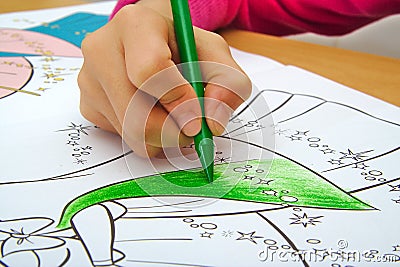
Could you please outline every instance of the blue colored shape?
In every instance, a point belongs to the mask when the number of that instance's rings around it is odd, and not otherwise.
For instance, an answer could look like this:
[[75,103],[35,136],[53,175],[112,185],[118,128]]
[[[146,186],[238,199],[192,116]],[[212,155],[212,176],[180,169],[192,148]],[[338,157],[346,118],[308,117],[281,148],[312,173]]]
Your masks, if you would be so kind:
[[47,24],[27,29],[27,30],[46,34],[62,39],[71,43],[77,46],[77,47],[81,47],[81,43],[87,33],[93,32],[107,23],[109,17],[105,15],[99,15],[87,13],[76,13],[66,17]]
[[1,52],[0,50],[0,57],[19,57],[34,56],[38,56],[37,54],[33,54],[19,53],[5,52]]

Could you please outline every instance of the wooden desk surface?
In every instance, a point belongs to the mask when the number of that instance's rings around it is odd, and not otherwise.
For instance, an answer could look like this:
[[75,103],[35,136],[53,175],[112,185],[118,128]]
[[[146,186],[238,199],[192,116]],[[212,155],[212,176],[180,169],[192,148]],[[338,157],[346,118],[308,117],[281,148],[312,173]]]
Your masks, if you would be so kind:
[[267,35],[235,30],[226,30],[220,33],[231,46],[249,52],[260,54],[268,57],[284,64],[297,66],[333,80],[391,103],[400,106],[400,60],[392,58],[325,46],[286,39]]
[[[400,60],[391,58],[324,46],[260,34],[243,31],[233,30],[225,30],[220,33],[227,41],[232,46],[245,51],[255,53],[269,57],[284,64],[293,65],[303,68],[363,92],[399,106],[400,106]],[[46,8],[86,3],[91,1],[79,0],[12,0],[6,1],[2,0],[0,4],[0,13],[25,10]]]

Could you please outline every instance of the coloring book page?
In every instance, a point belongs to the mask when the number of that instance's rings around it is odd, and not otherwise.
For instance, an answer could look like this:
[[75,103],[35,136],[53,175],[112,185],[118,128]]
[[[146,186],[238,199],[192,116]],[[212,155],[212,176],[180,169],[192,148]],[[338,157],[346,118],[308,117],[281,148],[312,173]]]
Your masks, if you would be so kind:
[[119,137],[103,130],[83,118],[79,111],[79,92],[77,77],[83,62],[80,45],[84,37],[106,23],[115,1],[80,6],[0,15],[0,266],[297,266],[395,266],[400,260],[399,212],[400,208],[400,173],[396,167],[399,162],[400,118],[399,108],[294,66],[285,66],[267,58],[232,49],[232,55],[254,83],[251,97],[234,112],[224,134],[215,138],[215,182],[207,184],[192,144],[180,149],[186,156],[177,155],[170,158],[143,159],[135,155]]

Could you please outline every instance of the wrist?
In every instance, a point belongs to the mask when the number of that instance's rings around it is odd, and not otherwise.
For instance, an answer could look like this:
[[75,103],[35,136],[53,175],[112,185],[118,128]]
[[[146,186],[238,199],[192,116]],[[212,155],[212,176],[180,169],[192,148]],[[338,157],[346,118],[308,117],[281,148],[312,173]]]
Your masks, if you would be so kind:
[[162,16],[172,19],[172,14],[170,2],[169,0],[140,0],[135,2],[138,5],[146,6],[144,7],[150,8],[162,15]]
[[169,0],[119,0],[113,10],[110,16],[110,20],[114,17],[116,13],[118,13],[120,9],[127,5],[134,4],[140,5],[145,7],[150,8],[162,15],[163,16],[172,19],[172,13]]

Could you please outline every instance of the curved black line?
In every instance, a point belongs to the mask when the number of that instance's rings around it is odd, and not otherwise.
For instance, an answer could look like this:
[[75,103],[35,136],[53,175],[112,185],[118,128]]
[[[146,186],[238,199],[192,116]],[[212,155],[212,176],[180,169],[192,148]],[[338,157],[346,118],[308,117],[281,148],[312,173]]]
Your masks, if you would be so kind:
[[[116,218],[113,217],[113,219],[114,221],[124,216],[127,212],[127,208],[123,205],[117,202],[118,201],[111,200],[106,202],[109,202],[122,207],[124,208],[124,212],[118,216],[114,217]],[[108,209],[107,206],[102,203],[101,203],[103,207],[106,207],[104,208]],[[112,213],[111,216],[113,216]]]
[[261,130],[261,128],[258,128],[254,129],[240,133],[236,135],[230,137],[236,137],[246,134],[248,134],[255,131],[260,130]]
[[31,74],[30,76],[25,83],[20,89],[23,89],[31,80],[33,76],[35,71],[34,68],[33,64],[25,57],[23,57],[28,63],[30,65],[32,72],[31,70]]
[[155,205],[153,206],[136,207],[126,207],[127,210],[132,209],[140,209],[155,208],[160,207],[177,206],[187,204],[199,202],[203,201],[205,199],[200,199],[196,200],[183,202],[180,202],[172,204]]
[[129,211],[125,213],[127,214],[140,214],[140,213],[144,214],[148,213],[151,214],[155,213],[153,214],[162,214],[173,213],[177,213],[190,212],[194,210],[180,210],[178,211],[158,211],[150,212],[152,211],[147,212],[143,212],[137,211],[136,212],[132,211],[133,212]]
[[208,265],[204,265],[190,264],[186,263],[168,262],[154,261],[136,260],[125,260],[128,262],[144,263],[153,264],[160,264],[176,266],[182,266],[199,267],[213,267]]
[[[112,217],[112,215],[109,209],[105,206],[101,204],[98,204],[105,210],[107,214],[107,216],[110,222],[111,234],[111,240],[109,250],[110,248],[111,255],[111,259],[110,259],[112,262],[112,256],[113,246],[115,239],[115,226],[114,221]],[[93,264],[93,259],[87,246],[82,238],[73,221],[73,218],[76,214],[71,218],[71,224],[72,228],[78,237],[79,240],[83,246],[85,250],[87,255],[90,259]]]
[[400,149],[400,147],[398,147],[396,148],[379,155],[363,160],[359,161],[353,163],[340,166],[330,169],[320,172],[322,173],[327,172],[350,166],[351,166],[357,163],[362,163],[382,157],[394,152]]
[[[53,219],[46,217],[42,217],[36,216],[38,217],[25,217],[14,219],[4,220],[0,220],[2,222],[10,222],[22,220],[33,219],[39,219],[49,220],[50,222],[40,228],[34,231],[29,234],[34,234],[41,231],[42,230],[46,228],[55,222]],[[9,233],[5,231],[1,230],[0,231],[0,232],[7,233]]]
[[[319,177],[339,190],[348,195],[348,192],[345,191],[329,180],[327,179],[319,173],[310,168],[303,164],[287,156],[268,148],[264,147],[260,145],[233,138],[229,138],[222,136],[219,137],[222,138],[229,139],[231,140],[243,143],[268,151],[288,160],[295,163]],[[358,199],[356,199],[360,202],[369,207],[373,208],[375,208],[370,205]],[[355,196],[350,196],[353,197]]]
[[295,94],[289,93],[285,91],[274,89],[264,89],[263,92],[266,91],[281,92],[279,93],[289,94],[293,96],[297,96],[296,95],[300,96],[304,96],[308,97],[313,98],[324,101],[326,103],[330,103],[338,105],[343,106],[345,107],[361,113],[368,116],[378,120],[392,124],[396,126],[400,126],[400,124],[377,117],[370,114],[364,111],[353,107],[349,105],[338,102],[327,100],[323,98],[317,96],[305,94],[301,94],[297,93]]
[[39,256],[36,251],[32,250],[31,251],[35,256],[38,262],[38,267],[42,266],[41,265],[40,257]]
[[[258,121],[275,112],[281,108],[289,102],[293,97],[293,95],[292,95],[277,107],[273,110],[267,113],[260,117],[255,119],[257,121]],[[244,125],[241,126],[233,130],[222,135],[222,136],[220,137],[229,135],[238,130],[246,126]]]
[[[252,214],[252,213],[261,212],[275,211],[293,207],[306,208],[310,208],[320,210],[325,210],[328,208],[320,207],[313,207],[301,205],[283,205],[275,204],[280,206],[276,208],[262,209],[246,211],[232,212],[219,213],[197,214],[191,214],[189,218],[198,218],[217,217],[237,215]],[[130,220],[135,220],[139,219],[142,220],[154,220],[154,218],[161,219],[178,219],[187,218],[187,215],[175,215],[173,216],[166,216],[148,217],[144,216],[136,217],[124,217],[121,219]],[[361,212],[366,210],[359,210],[339,208],[331,209],[332,210],[337,210]],[[246,202],[261,204],[263,204],[259,202],[247,201]],[[369,210],[378,210],[380,209],[372,208]],[[271,205],[276,203],[265,203]],[[60,231],[66,231],[64,229]]]
[[265,90],[261,90],[256,96],[247,103],[246,102],[246,106],[236,114],[229,119],[229,123],[230,122],[236,118],[240,115],[251,106],[251,104],[255,102],[258,98],[259,97],[260,97]]
[[12,254],[10,253],[9,253],[5,255],[4,250],[4,245],[8,239],[9,240],[11,237],[11,236],[3,240],[1,241],[3,241],[0,245],[0,256],[4,257],[5,256],[9,254]]
[[343,106],[350,109],[354,110],[370,117],[387,123],[392,124],[396,126],[400,126],[400,124],[377,117],[370,114],[364,111],[348,105],[346,104],[341,103],[333,101],[328,101],[326,102],[331,103]]
[[398,177],[393,179],[392,179],[384,182],[369,186],[362,188],[357,189],[347,192],[352,194],[354,193],[357,193],[374,188],[379,187],[383,185],[385,185],[400,180],[400,177]]
[[110,224],[111,240],[109,250],[110,248],[111,255],[111,259],[113,262],[113,248],[115,240],[115,226],[113,217],[110,210],[105,206],[105,205],[99,204],[101,206],[106,210],[108,218],[109,218]]
[[[274,203],[264,203],[270,205],[276,205],[280,207],[274,208],[262,209],[246,211],[234,212],[228,212],[215,214],[211,213],[207,214],[195,214],[190,215],[191,218],[217,217],[227,216],[240,215],[250,214],[260,212],[266,212],[275,211],[283,209],[292,207],[309,208],[320,210],[325,210],[328,208],[320,207],[313,207],[302,205],[282,205]],[[176,216],[158,216],[155,218],[160,219],[167,219],[172,218],[174,219],[187,218],[188,216],[178,215],[174,215]],[[135,219],[153,219],[156,217],[149,217],[141,216],[139,217],[124,217],[121,219],[128,219],[126,220]],[[349,209],[341,208],[335,208],[329,210],[344,211],[349,211]],[[361,212],[366,210],[351,210],[354,212]],[[263,204],[259,202],[246,201],[252,203]],[[379,212],[379,209],[373,207],[369,210],[378,210]]]
[[60,265],[60,267],[65,266],[68,262],[71,256],[71,253],[69,249],[67,248],[66,247],[67,254],[64,260]]
[[[255,210],[247,211],[235,212],[231,212],[212,214],[206,214],[190,215],[190,217],[198,217],[223,216],[237,215],[244,214],[248,214],[256,212],[272,211],[273,210],[274,211],[291,207],[291,205],[284,205],[276,203],[262,203],[254,201],[247,201],[245,202],[260,204],[276,206],[276,208],[257,209]],[[186,218],[189,216],[185,215],[176,215],[172,216],[157,216],[157,218]],[[125,218],[125,217],[122,219],[154,219],[154,217],[140,216],[139,217],[135,216],[136,217],[131,217]],[[61,213],[63,215],[65,211],[67,206],[71,204],[76,198],[66,204]],[[141,198],[146,198],[149,196],[145,196],[141,197],[136,197],[136,199]],[[174,197],[174,195],[167,195],[164,197]],[[91,191],[87,192],[88,193],[92,192],[99,189],[100,188],[98,188]],[[304,207],[301,205],[296,205],[296,207]],[[182,195],[176,195],[176,197],[182,197]],[[228,201],[236,201],[234,200],[225,200]],[[202,197],[207,199],[209,198],[207,197]],[[308,206],[303,206],[306,207],[311,208]],[[66,229],[62,229],[61,231],[65,230]],[[347,209],[343,209],[344,210],[349,210]],[[162,197],[164,196],[160,196],[158,197]],[[341,210],[341,209],[337,209],[337,210]]]
[[27,181],[5,182],[1,183],[0,181],[0,185],[7,185],[14,184],[27,183],[38,182],[50,180],[54,180],[54,179],[63,177],[67,176],[81,172],[96,168],[103,165],[107,164],[120,159],[134,152],[131,149],[130,151],[106,161],[102,162],[92,166],[79,170],[68,173],[51,177],[41,179],[37,180]]
[[[294,243],[280,228],[267,218],[263,215],[261,213],[257,212],[257,216],[258,215],[263,219],[279,233],[293,249],[297,252],[299,252],[299,250]],[[302,261],[304,266],[307,267],[309,267],[308,263],[305,261],[304,257],[301,257],[301,261]]]
[[277,92],[293,96],[295,95],[312,97],[316,99],[322,100],[322,101],[326,102],[326,100],[322,98],[321,97],[304,94],[295,94],[280,90],[276,89],[263,89],[242,109],[239,113],[232,117],[229,121],[231,121],[233,120],[245,111],[255,100],[265,92]]
[[301,113],[286,119],[278,122],[277,124],[289,121],[290,120],[294,119],[303,115],[317,108],[327,102],[325,101]]
[[297,93],[295,94],[280,90],[276,89],[263,89],[247,104],[245,108],[244,108],[230,120],[230,121],[237,117],[247,109],[262,93],[270,91],[271,92],[277,92],[285,94],[291,95],[291,97],[298,95],[299,96],[304,96],[324,101],[326,103],[330,103],[335,104],[346,107],[358,112],[378,120],[392,124],[396,126],[400,126],[400,124],[395,122],[390,121],[374,116],[366,112],[348,105],[346,104],[341,103],[324,99],[324,98],[312,95],[306,94]]
[[[43,232],[39,235],[46,236],[57,234],[57,237],[65,239],[76,239],[76,238],[66,235],[60,235],[59,233],[66,231],[68,231],[68,229],[59,229],[55,230],[52,230],[44,232]],[[52,235],[51,237],[53,237]]]
[[293,95],[293,96],[295,95],[311,97],[319,100],[326,101],[327,101],[327,100],[321,97],[312,95],[305,94],[299,93],[292,93],[278,89],[263,89],[262,91],[268,92],[269,91],[273,92],[277,92],[285,94]]
[[73,176],[66,176],[54,178],[54,177],[47,178],[35,180],[29,181],[23,181],[7,182],[1,183],[0,181],[0,185],[8,185],[15,184],[26,183],[43,182],[49,181],[64,180],[70,179],[83,177],[91,175],[95,174],[94,173],[90,173],[88,174],[84,174]]
[[[23,57],[28,63],[29,64],[31,68],[31,72],[30,75],[26,81],[22,86],[22,87],[12,93],[2,97],[0,97],[0,99],[3,99],[16,93],[20,90],[24,88],[31,80],[34,74],[34,67],[32,63],[25,57]],[[2,58],[1,56],[0,58]]]
[[134,239],[118,240],[114,241],[117,243],[122,242],[130,242],[153,241],[193,241],[193,239],[191,238],[144,238],[142,239]]

